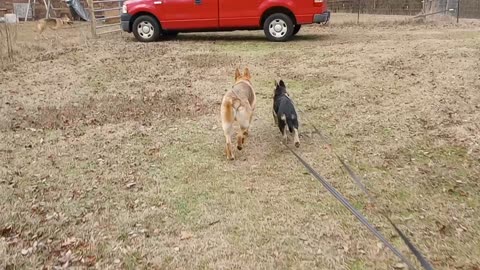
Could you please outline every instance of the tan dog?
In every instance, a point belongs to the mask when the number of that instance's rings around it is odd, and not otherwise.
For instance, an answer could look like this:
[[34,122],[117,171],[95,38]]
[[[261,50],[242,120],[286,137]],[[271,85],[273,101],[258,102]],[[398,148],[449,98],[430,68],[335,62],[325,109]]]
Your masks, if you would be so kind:
[[51,29],[56,30],[62,27],[67,24],[73,24],[73,23],[68,16],[65,15],[61,18],[41,19],[37,21],[36,27],[37,31],[37,35],[42,35],[42,34],[47,28],[48,27]]
[[246,67],[242,76],[237,67],[235,74],[235,83],[232,89],[228,90],[224,95],[221,106],[221,112],[222,126],[226,140],[225,150],[227,159],[231,160],[235,159],[233,151],[232,138],[234,131],[233,125],[235,121],[239,124],[240,128],[237,134],[237,149],[242,151],[245,138],[249,133],[249,129],[252,121],[256,103],[256,96],[252,85],[250,81],[251,77],[249,70]]

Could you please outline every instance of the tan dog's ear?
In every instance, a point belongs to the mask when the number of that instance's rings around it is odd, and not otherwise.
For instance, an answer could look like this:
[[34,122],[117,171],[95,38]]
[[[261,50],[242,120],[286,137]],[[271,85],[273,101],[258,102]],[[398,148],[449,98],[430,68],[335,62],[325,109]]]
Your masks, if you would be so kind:
[[238,68],[236,68],[235,75],[235,81],[237,81],[241,76],[240,72]]
[[275,87],[279,86],[278,85],[278,83],[275,79],[274,82]]
[[243,77],[248,80],[252,79],[251,78],[250,72],[248,68],[245,68]]

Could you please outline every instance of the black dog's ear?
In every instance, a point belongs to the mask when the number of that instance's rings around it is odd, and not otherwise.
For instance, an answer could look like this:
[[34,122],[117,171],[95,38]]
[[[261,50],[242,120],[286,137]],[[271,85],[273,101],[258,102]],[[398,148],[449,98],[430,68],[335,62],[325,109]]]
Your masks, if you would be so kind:
[[280,80],[279,82],[279,86],[284,87],[285,87],[285,82],[284,84],[283,80]]

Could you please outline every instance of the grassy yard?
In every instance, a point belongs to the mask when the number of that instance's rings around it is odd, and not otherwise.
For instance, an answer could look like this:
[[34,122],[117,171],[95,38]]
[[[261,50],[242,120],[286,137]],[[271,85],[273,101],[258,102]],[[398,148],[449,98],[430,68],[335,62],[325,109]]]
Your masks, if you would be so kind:
[[[57,31],[60,38],[34,41],[33,24],[23,24],[19,27],[16,61],[2,64],[0,79],[0,261],[6,269],[52,269],[56,266],[105,269],[391,269],[400,262],[320,185],[280,143],[281,135],[273,123],[271,112],[274,79],[284,79],[300,110],[301,154],[342,193],[405,254],[414,259],[386,220],[374,209],[367,206],[367,200],[313,132],[312,124],[321,129],[331,140],[335,149],[361,176],[381,207],[388,208],[394,221],[407,233],[437,269],[479,270],[480,266],[480,23],[472,22],[457,25],[445,23],[365,22],[358,26],[333,14],[332,25],[304,27],[295,40],[287,43],[268,43],[260,31],[179,35],[177,39],[149,44],[137,43],[131,35],[119,34],[94,40],[86,38],[88,27]],[[224,139],[219,112],[222,95],[232,86],[235,67],[250,67],[258,100],[257,111],[246,147],[232,163],[223,154]]]

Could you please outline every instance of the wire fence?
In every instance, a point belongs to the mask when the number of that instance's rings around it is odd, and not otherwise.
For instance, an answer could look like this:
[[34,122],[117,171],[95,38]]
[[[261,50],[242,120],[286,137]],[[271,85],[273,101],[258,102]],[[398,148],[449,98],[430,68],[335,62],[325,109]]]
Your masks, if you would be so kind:
[[447,14],[457,17],[457,9],[458,11],[459,18],[480,19],[480,0],[397,0],[332,0],[328,1],[329,9],[333,12],[368,14],[395,15],[413,16],[430,12],[433,8],[444,11],[445,14]]
[[480,0],[458,0],[460,4],[460,17],[463,18],[469,18],[480,19]]

